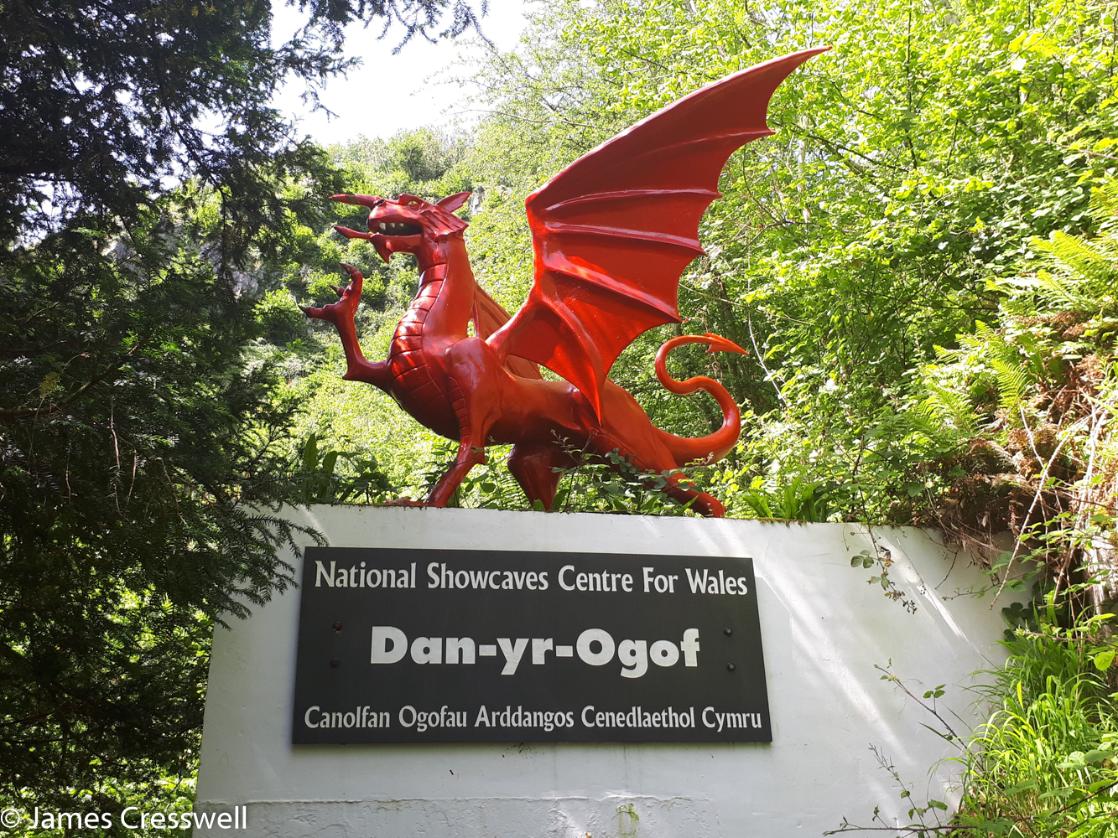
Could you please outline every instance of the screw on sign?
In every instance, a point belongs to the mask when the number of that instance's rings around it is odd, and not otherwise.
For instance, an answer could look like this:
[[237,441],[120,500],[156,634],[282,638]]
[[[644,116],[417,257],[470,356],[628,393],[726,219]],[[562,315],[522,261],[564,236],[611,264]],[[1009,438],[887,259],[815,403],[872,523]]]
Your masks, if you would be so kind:
[[[453,213],[470,197],[465,191],[433,203],[406,193],[393,199],[366,195],[335,194],[334,200],[369,208],[367,232],[335,227],[344,237],[368,240],[386,262],[396,253],[412,253],[420,271],[419,290],[396,329],[386,361],[369,362],[362,353],[353,323],[364,279],[357,269],[344,265],[351,278],[335,304],[303,308],[309,317],[331,321],[339,332],[347,362],[346,379],[370,383],[390,393],[410,415],[432,430],[459,443],[456,461],[427,497],[426,505],[445,506],[472,467],[485,461],[488,444],[513,444],[508,466],[530,501],[552,507],[561,469],[574,465],[572,450],[605,457],[615,451],[638,470],[665,474],[662,491],[706,516],[722,516],[722,502],[688,482],[678,469],[690,462],[719,460],[733,448],[741,431],[740,409],[724,386],[704,375],[678,381],[669,376],[665,363],[670,350],[685,344],[705,344],[710,351],[745,352],[733,342],[713,334],[676,336],[662,344],[654,364],[660,382],[674,394],[704,391],[716,398],[724,417],[719,429],[703,437],[683,438],[656,428],[631,395],[607,377],[615,359],[639,334],[659,325],[680,322],[676,296],[681,272],[703,251],[698,240],[698,220],[717,196],[718,177],[730,154],[752,140],[772,134],[765,122],[768,103],[779,84],[798,66],[824,49],[811,49],[762,63],[698,90],[645,119],[572,163],[526,199],[535,255],[535,279],[525,303],[511,318],[474,280],[463,237],[467,224]],[[565,378],[565,382],[543,380],[539,364]]]

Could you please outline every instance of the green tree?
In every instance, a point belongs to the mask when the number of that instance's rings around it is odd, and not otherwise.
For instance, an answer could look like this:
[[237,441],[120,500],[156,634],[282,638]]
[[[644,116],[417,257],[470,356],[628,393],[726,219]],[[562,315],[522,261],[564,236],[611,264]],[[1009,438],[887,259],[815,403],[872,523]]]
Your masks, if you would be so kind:
[[[301,491],[290,479],[292,402],[276,395],[278,351],[266,341],[297,342],[296,322],[285,318],[273,273],[286,257],[308,249],[306,231],[326,226],[322,197],[342,186],[324,155],[295,134],[268,102],[288,74],[311,85],[348,65],[335,51],[348,20],[395,24],[395,38],[459,33],[476,22],[470,6],[458,0],[302,3],[307,25],[286,44],[271,45],[269,3],[114,0],[41,5],[0,3],[0,136],[0,470],[0,800],[7,806],[113,810],[137,799],[188,806],[213,620],[241,616],[287,582],[289,569],[276,559],[293,531],[267,509]],[[361,461],[368,489],[377,485],[374,465]]]
[[[196,247],[127,249],[94,262],[85,252],[87,232],[53,235],[8,262],[1,347],[6,403],[0,414],[0,604],[0,720],[0,792],[8,803],[66,808],[82,796],[95,808],[113,809],[128,786],[150,786],[166,773],[189,776],[201,717],[209,633],[214,615],[241,615],[286,581],[287,569],[276,562],[276,552],[292,535],[289,525],[251,508],[280,500],[284,467],[271,441],[283,435],[288,411],[270,402],[268,368],[245,366],[244,345],[253,335],[253,323],[229,286],[217,280],[214,267]],[[155,214],[134,227],[138,239],[175,236]]]
[[392,2],[299,0],[306,24],[286,44],[271,45],[271,4],[265,0],[221,0],[217,2],[122,0],[38,4],[17,0],[0,5],[0,24],[6,34],[0,49],[0,135],[5,139],[0,174],[0,241],[9,242],[29,232],[67,225],[78,211],[120,219],[130,219],[153,193],[163,192],[168,180],[191,175],[223,191],[231,214],[266,203],[275,211],[275,197],[258,175],[264,159],[276,171],[303,171],[316,154],[312,146],[293,132],[269,101],[287,79],[305,84],[312,101],[323,78],[352,66],[353,60],[341,57],[342,27],[352,21],[378,22],[398,37],[456,35],[477,24],[477,13],[467,0],[396,0]]

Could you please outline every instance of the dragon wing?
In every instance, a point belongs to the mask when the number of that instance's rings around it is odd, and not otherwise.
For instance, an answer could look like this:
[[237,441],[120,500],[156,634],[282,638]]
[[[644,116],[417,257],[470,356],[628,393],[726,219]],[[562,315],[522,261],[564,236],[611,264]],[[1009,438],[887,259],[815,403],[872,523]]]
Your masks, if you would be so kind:
[[616,357],[640,334],[657,325],[679,321],[677,297],[679,279],[686,266],[703,251],[698,240],[698,220],[716,197],[719,176],[729,156],[748,141],[771,134],[765,120],[768,103],[776,88],[797,66],[826,49],[811,49],[762,63],[698,90],[655,113],[575,161],[527,198],[526,207],[535,253],[534,283],[525,304],[490,340],[498,351],[545,365],[582,391],[600,418],[601,390]]
[[[473,313],[471,318],[475,325],[476,334],[483,339],[490,336],[509,320],[509,316],[502,306],[490,297],[484,289],[477,285],[475,292]],[[538,379],[542,378],[538,367],[530,361],[510,355],[506,360],[506,365],[510,371],[519,376],[526,378]]]

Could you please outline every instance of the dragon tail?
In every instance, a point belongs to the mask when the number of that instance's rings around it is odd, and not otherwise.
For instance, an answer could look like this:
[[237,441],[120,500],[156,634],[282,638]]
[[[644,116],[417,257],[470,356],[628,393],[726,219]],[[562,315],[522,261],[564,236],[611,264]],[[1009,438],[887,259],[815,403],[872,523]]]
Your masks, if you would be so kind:
[[726,338],[709,333],[704,335],[688,335],[674,337],[666,341],[658,350],[655,361],[655,371],[662,385],[671,392],[682,395],[686,395],[702,390],[715,398],[723,412],[723,420],[720,428],[712,433],[701,437],[682,437],[660,430],[660,436],[679,466],[698,460],[716,460],[722,458],[734,447],[741,432],[741,415],[739,406],[724,386],[708,376],[695,376],[682,381],[672,378],[666,367],[667,357],[674,348],[683,345],[696,343],[707,344],[709,352],[724,351],[744,354],[746,350]]

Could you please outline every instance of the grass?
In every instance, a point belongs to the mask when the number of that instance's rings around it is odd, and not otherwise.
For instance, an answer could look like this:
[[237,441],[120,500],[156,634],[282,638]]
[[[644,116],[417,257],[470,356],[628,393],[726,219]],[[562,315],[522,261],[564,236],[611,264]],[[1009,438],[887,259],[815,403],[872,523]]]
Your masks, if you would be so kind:
[[1010,655],[1005,667],[996,673],[988,692],[998,708],[984,725],[977,729],[964,756],[964,796],[953,826],[955,835],[1000,835],[1024,838],[1102,838],[1118,835],[1118,694],[1113,688],[1115,639],[1106,626],[1113,614],[1078,619],[1068,629],[1057,625],[1052,597],[1046,614],[1040,616],[1034,628],[1019,628],[1007,643]]

